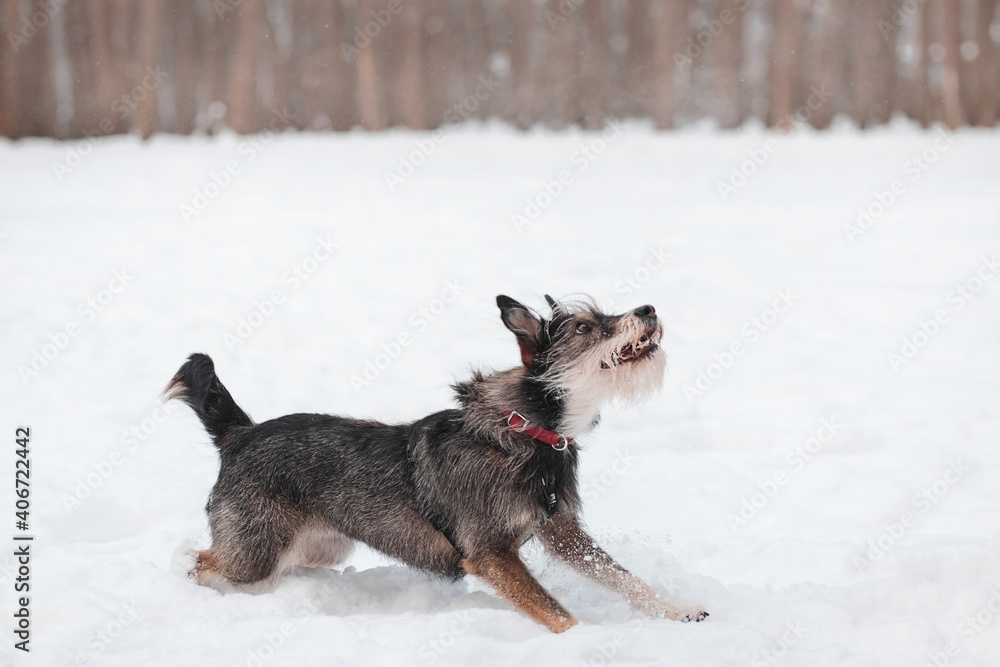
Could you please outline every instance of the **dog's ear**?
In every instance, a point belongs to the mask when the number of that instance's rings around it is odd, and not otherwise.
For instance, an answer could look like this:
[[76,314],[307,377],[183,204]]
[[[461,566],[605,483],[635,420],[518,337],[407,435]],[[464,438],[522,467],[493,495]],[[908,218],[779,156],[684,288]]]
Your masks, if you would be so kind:
[[559,302],[546,293],[544,297],[550,308],[554,317],[557,317],[566,314],[566,310],[564,306]]
[[535,356],[542,343],[543,333],[543,321],[525,306],[519,302],[505,295],[498,295],[496,301],[501,313],[501,318],[505,326],[514,333],[520,348],[522,363],[527,367],[532,367],[535,362]]

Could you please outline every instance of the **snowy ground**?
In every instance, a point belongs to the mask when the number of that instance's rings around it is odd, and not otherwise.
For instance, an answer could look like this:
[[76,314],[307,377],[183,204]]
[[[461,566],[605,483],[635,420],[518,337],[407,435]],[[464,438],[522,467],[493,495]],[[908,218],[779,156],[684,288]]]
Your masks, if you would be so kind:
[[[255,140],[162,137],[145,144],[126,138],[70,144],[45,141],[0,142],[0,262],[5,288],[0,299],[0,426],[10,449],[17,425],[31,426],[31,654],[13,650],[13,548],[2,548],[4,636],[0,664],[37,665],[690,665],[1000,665],[1000,354],[1000,280],[991,281],[1000,244],[1000,134],[972,130],[950,135],[899,127],[867,133],[654,133],[638,125],[599,135],[460,128],[444,135],[291,135]],[[188,410],[159,408],[158,393],[190,351],[209,352],[236,400],[258,420],[301,410],[408,420],[451,404],[448,384],[476,365],[503,367],[517,363],[516,346],[496,315],[494,295],[504,292],[540,307],[544,293],[588,292],[615,310],[651,302],[668,321],[670,369],[663,393],[640,409],[612,411],[585,444],[582,473],[587,522],[609,551],[662,592],[712,612],[701,625],[649,619],[529,547],[524,554],[539,578],[582,622],[563,636],[551,635],[474,581],[439,582],[362,549],[346,569],[289,576],[273,594],[221,596],[186,579],[187,549],[208,544],[203,507],[217,470],[216,453]],[[16,533],[10,480],[2,499],[5,541]],[[402,161],[422,163],[396,179]]]

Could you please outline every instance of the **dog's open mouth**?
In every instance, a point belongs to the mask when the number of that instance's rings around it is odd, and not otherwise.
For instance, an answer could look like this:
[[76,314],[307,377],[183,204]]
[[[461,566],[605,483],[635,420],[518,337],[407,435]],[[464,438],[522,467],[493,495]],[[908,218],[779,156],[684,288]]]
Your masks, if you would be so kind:
[[643,334],[638,341],[628,344],[612,354],[610,365],[607,361],[601,361],[601,369],[607,369],[616,366],[652,357],[658,349],[658,343],[661,337],[661,333],[659,329],[652,329]]

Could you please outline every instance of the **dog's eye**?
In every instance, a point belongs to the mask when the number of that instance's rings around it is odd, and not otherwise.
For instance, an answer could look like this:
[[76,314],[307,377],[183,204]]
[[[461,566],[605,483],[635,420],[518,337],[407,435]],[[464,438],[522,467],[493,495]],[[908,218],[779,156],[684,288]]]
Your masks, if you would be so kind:
[[580,334],[585,334],[591,331],[591,327],[588,323],[579,323],[576,328],[576,332]]

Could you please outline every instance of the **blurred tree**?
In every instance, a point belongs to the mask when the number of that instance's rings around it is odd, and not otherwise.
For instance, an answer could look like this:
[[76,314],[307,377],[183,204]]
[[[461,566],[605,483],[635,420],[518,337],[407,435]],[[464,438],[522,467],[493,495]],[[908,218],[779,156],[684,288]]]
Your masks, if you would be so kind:
[[976,17],[976,45],[978,50],[977,85],[978,95],[976,101],[977,112],[975,118],[977,124],[985,126],[995,125],[1000,103],[1000,55],[997,42],[991,38],[991,26],[1000,25],[1000,0],[979,0]]
[[[17,126],[17,122],[20,88],[19,66],[20,62],[19,46],[16,40],[8,37],[0,42],[0,86],[3,93],[0,97],[0,134],[10,137],[21,136]],[[21,3],[17,0],[7,0],[0,15],[0,35],[8,36],[19,32],[21,16],[20,7]]]
[[583,61],[580,78],[580,123],[583,127],[592,129],[603,126],[607,119],[605,113],[609,104],[604,92],[609,84],[610,32],[608,27],[607,4],[602,2],[584,2],[579,11],[582,11],[584,42],[588,47],[580,49]]
[[792,110],[792,100],[794,69],[796,58],[797,12],[794,0],[775,0],[774,17],[774,34],[772,39],[770,83],[771,87],[770,109],[768,119],[769,125],[784,130],[790,129],[790,114]]
[[743,39],[745,6],[743,0],[720,0],[719,5],[718,20],[721,25],[720,34],[715,43],[714,74],[717,84],[718,107],[717,118],[720,126],[724,128],[737,128],[745,121],[746,114],[742,77],[744,43]]
[[544,105],[544,121],[553,127],[560,128],[576,122],[577,118],[576,101],[578,97],[577,85],[580,81],[579,70],[580,54],[577,48],[579,43],[577,34],[580,28],[580,20],[576,12],[564,17],[560,14],[561,0],[549,0],[546,6],[547,40],[546,61],[549,65],[543,70],[546,77],[546,84],[543,91],[549,104]]
[[159,93],[160,77],[156,76],[154,68],[159,64],[159,49],[162,30],[160,11],[160,0],[146,0],[140,5],[138,35],[138,60],[133,78],[135,84],[128,94],[130,108],[134,108],[133,120],[135,129],[142,138],[149,138],[157,126],[157,102]]
[[195,131],[199,105],[197,83],[205,66],[205,53],[204,22],[197,12],[197,0],[170,0],[164,11],[170,57],[169,68],[172,74],[170,80],[173,90],[177,128],[178,132],[185,134]]
[[942,51],[943,57],[941,65],[942,72],[940,85],[945,124],[952,129],[959,127],[962,122],[962,112],[960,98],[959,73],[959,43],[958,18],[959,0],[936,0],[939,14],[938,26],[940,31],[939,40],[943,47]]
[[424,58],[423,54],[424,24],[421,3],[412,3],[405,8],[401,15],[403,38],[400,43],[403,52],[401,72],[403,118],[407,127],[411,129],[423,129],[425,125],[423,115],[424,111],[422,96],[424,92],[423,69]]
[[423,67],[421,78],[423,82],[420,91],[423,127],[439,127],[444,121],[445,112],[452,103],[457,87],[452,84],[461,77],[456,74],[465,64],[456,59],[455,39],[457,22],[454,18],[449,0],[421,0],[422,9],[420,20],[423,41],[422,58],[418,63]]
[[233,56],[232,71],[230,82],[228,112],[229,123],[236,132],[249,132],[260,125],[255,124],[255,113],[257,86],[257,56],[260,31],[263,18],[264,0],[244,0],[238,5],[239,21],[238,38]]
[[935,107],[931,84],[931,48],[933,41],[933,29],[931,23],[931,6],[929,2],[925,2],[919,9],[919,36],[917,41],[919,57],[918,65],[919,69],[918,86],[918,119],[923,127],[928,127],[935,119]]
[[526,129],[534,123],[537,92],[537,75],[538,67],[536,51],[536,32],[540,30],[540,17],[535,0],[505,0],[511,28],[510,47],[509,51],[511,72],[515,93],[514,121],[519,128]]
[[22,39],[12,39],[10,33],[3,36],[5,41],[14,43],[19,70],[16,81],[18,85],[17,104],[12,107],[16,113],[12,136],[53,136],[55,132],[56,101],[54,91],[51,57],[50,34],[52,27],[52,5],[44,0],[32,0],[23,4],[15,0],[18,10],[23,8],[24,13],[16,13],[13,33]]
[[623,88],[629,92],[622,110],[624,115],[635,117],[650,117],[653,106],[651,102],[651,73],[653,61],[653,33],[655,22],[650,0],[633,0],[625,5],[625,33],[627,41],[624,64],[625,75]]
[[362,125],[369,130],[380,130],[383,126],[381,118],[382,114],[377,83],[375,51],[371,41],[379,36],[372,37],[365,33],[362,27],[367,23],[371,24],[373,14],[371,0],[358,0],[356,4],[355,19],[355,36],[354,45],[356,49],[358,104]]
[[[843,32],[843,21],[847,13],[846,0],[830,0],[817,8],[820,25],[818,32],[819,41],[816,62],[816,89],[822,92],[824,97],[827,93],[835,94],[839,86],[839,78],[841,55],[842,51],[839,47],[839,38]],[[826,128],[831,124],[835,109],[833,99],[825,99],[810,115],[811,124],[817,128]]]
[[870,126],[873,120],[873,107],[877,104],[876,95],[876,82],[877,70],[873,67],[880,37],[877,22],[879,18],[879,2],[871,0],[852,0],[849,13],[853,20],[853,42],[851,46],[852,62],[851,76],[853,96],[851,110],[852,119],[862,128]]
[[653,26],[652,36],[653,42],[653,87],[656,92],[653,101],[653,116],[657,129],[667,129],[674,127],[675,110],[674,105],[674,75],[678,54],[676,37],[679,31],[678,26],[686,16],[686,0],[653,0],[651,11]]

